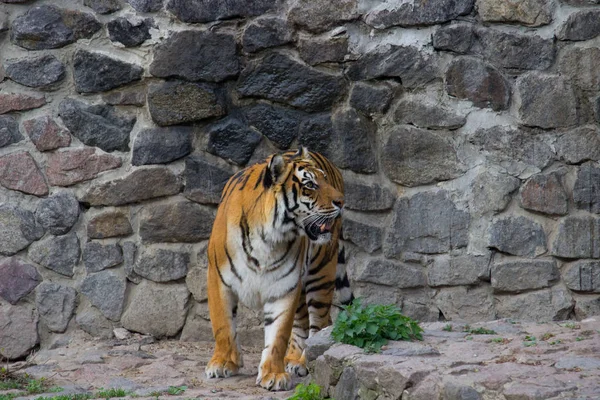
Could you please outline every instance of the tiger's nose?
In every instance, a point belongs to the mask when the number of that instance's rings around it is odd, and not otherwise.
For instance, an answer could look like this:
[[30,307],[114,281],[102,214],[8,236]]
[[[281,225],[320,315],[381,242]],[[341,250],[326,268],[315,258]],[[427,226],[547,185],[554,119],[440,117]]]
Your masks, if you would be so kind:
[[332,200],[333,205],[340,209],[342,209],[344,205],[344,203],[343,199],[334,199],[336,200]]

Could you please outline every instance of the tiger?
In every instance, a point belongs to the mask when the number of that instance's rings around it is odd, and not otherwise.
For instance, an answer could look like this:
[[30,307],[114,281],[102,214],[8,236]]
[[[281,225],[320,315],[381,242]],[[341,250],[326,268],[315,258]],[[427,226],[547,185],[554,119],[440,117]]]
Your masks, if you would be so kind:
[[234,174],[228,181],[223,190],[208,245],[207,291],[209,312],[215,344],[214,352],[204,371],[208,378],[229,377],[236,374],[244,364],[237,336],[235,323],[238,301],[251,308],[264,310],[264,346],[255,383],[268,390],[291,390],[291,374],[306,376],[305,340],[331,323],[330,311],[336,285],[338,289],[338,301],[347,304],[353,299],[344,269],[338,270],[338,259],[343,262],[344,254],[340,251],[341,215],[344,204],[344,183],[340,172],[325,156],[301,146],[298,150],[272,155],[262,162],[248,167]]

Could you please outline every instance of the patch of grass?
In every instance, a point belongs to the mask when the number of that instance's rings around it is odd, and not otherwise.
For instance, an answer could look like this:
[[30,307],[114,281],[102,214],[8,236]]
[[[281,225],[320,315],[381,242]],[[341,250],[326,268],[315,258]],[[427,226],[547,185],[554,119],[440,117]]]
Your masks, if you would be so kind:
[[0,400],[11,400],[17,397],[19,397],[27,395],[27,393],[23,392],[16,392],[14,393],[0,394]]
[[579,336],[574,339],[578,342],[581,341],[586,340],[585,338],[584,338]]
[[469,335],[465,337],[465,340],[470,340],[468,341],[473,340],[473,336]]
[[547,332],[549,333],[545,333],[540,339],[540,340],[545,341],[546,341],[551,338],[555,336],[555,334],[551,333]]
[[170,386],[168,389],[167,393],[170,395],[178,395],[182,394],[187,390],[187,386],[180,386],[178,387],[174,386]]
[[300,383],[295,389],[294,394],[286,400],[320,400],[325,399],[321,393],[322,388],[318,385],[314,383],[307,385]]
[[123,389],[119,388],[111,388],[113,389],[104,390],[106,389],[101,389],[95,394],[99,398],[106,398],[104,399],[117,398],[124,397],[128,396],[129,392]]
[[332,337],[336,341],[357,346],[365,349],[370,352],[379,352],[382,346],[390,340],[410,340],[415,339],[422,340],[422,329],[417,322],[401,314],[399,309],[394,305],[362,305],[360,299],[355,299],[351,305],[343,307],[343,311],[339,314],[332,331]]
[[537,346],[537,340],[535,336],[526,335],[523,343],[525,347],[528,347]]
[[72,394],[70,395],[62,395],[50,397],[39,397],[34,400],[88,400],[93,398],[95,397],[89,394]]
[[49,387],[48,382],[45,378],[42,378],[38,379],[28,379],[27,384],[24,389],[30,394],[37,394],[42,393],[47,391]]
[[568,322],[561,325],[560,326],[571,329],[580,329],[580,325],[573,322]]
[[453,326],[450,324],[446,324],[442,329],[443,331],[452,332],[453,330]]
[[496,343],[500,343],[498,344],[505,343],[508,341],[508,340],[504,338],[493,338],[492,337],[491,342]]
[[2,390],[21,389],[23,385],[17,381],[10,379],[6,381],[0,381],[0,390]]
[[472,334],[483,335],[493,335],[497,333],[493,330],[488,329],[481,327],[479,328],[470,329],[468,332]]

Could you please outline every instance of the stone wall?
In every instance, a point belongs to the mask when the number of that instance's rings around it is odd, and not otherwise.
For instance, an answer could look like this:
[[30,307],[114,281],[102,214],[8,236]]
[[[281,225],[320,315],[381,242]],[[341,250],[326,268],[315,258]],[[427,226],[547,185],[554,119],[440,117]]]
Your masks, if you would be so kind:
[[[538,320],[577,318],[600,313],[600,22],[600,0],[441,0],[437,1],[303,0],[0,0],[0,327],[0,355],[19,358],[39,342],[50,343],[58,333],[81,329],[95,336],[111,337],[113,327],[186,340],[210,338],[205,285],[205,249],[221,188],[229,175],[273,152],[303,144],[330,157],[344,171],[347,191],[344,230],[349,274],[356,294],[370,301],[396,302],[405,313],[421,320],[486,320],[505,317]],[[261,343],[260,314],[244,311],[240,322],[243,343]]]

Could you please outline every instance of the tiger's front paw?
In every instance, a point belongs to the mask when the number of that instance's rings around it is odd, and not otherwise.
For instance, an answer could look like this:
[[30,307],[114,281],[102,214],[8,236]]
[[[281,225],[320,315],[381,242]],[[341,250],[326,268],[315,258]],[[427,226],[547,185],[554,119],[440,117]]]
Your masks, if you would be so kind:
[[267,373],[262,377],[259,375],[255,383],[268,390],[274,391],[285,390],[290,390],[292,383],[290,374],[286,372],[279,373]]
[[226,378],[237,374],[239,370],[239,366],[235,363],[231,361],[218,357],[214,356],[210,361],[206,367],[205,371],[207,378],[217,378],[222,377]]
[[299,359],[295,359],[286,357],[285,362],[286,368],[286,372],[293,374],[300,377],[305,377],[308,373],[308,369],[307,371],[304,355]]

